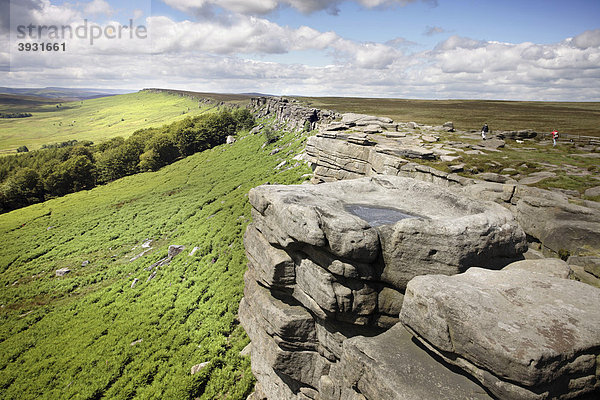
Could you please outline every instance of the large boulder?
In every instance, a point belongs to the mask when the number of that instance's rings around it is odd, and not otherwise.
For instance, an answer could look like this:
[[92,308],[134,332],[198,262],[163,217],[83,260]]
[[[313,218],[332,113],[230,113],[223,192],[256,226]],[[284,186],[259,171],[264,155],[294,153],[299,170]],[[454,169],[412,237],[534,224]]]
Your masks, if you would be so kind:
[[[403,305],[406,282],[416,275],[431,273],[456,274],[471,265],[483,265],[485,261],[493,261],[498,268],[519,257],[526,247],[525,236],[507,210],[496,203],[472,200],[462,194],[435,184],[402,177],[376,176],[367,178],[313,185],[264,185],[251,190],[249,196],[254,222],[249,225],[244,238],[248,263],[245,296],[240,305],[239,319],[252,341],[251,367],[258,381],[255,398],[282,399],[365,399],[345,385],[341,365],[344,361],[344,343],[350,338],[358,336],[372,337],[395,325]],[[384,361],[382,368],[393,376],[394,364],[386,364],[392,359]],[[400,394],[401,389],[393,389],[389,379],[390,393]],[[407,359],[406,368],[418,368]],[[416,387],[406,393],[422,393]]]
[[[251,190],[249,195],[256,227],[269,242],[285,249],[298,243],[325,248],[334,255],[359,261],[372,262],[376,260],[382,247],[385,265],[383,272],[385,281],[402,288],[427,263],[436,271],[439,266],[441,273],[458,273],[463,268],[492,260],[506,265],[508,260],[518,256],[526,250],[525,237],[509,212],[499,205],[473,201],[447,189],[408,178],[385,176],[372,177],[313,186],[264,185]],[[426,267],[424,273],[433,272]],[[408,269],[408,276],[402,273]],[[398,273],[404,276],[395,277]]]
[[244,235],[244,242],[249,269],[252,270],[257,279],[264,285],[271,287],[285,287],[293,285],[295,281],[295,274],[294,263],[290,256],[282,250],[271,246],[262,234],[256,228],[254,224],[250,224],[247,229]]
[[319,377],[323,374],[323,369],[328,367],[327,360],[316,351],[316,333],[313,319],[309,312],[288,297],[281,300],[276,298],[266,289],[257,284],[251,273],[246,273],[244,296],[240,304],[239,319],[253,343],[251,355],[252,370],[270,399],[281,399],[293,398],[303,384],[316,385]]
[[68,268],[62,268],[55,271],[55,276],[60,277],[62,277],[70,273],[72,271]]
[[[516,205],[515,213],[518,221],[528,235],[539,239],[545,249],[562,256],[575,255],[589,256],[598,255],[600,247],[600,210],[569,203],[567,199],[563,196],[538,189],[537,191],[523,193]],[[525,190],[520,184],[517,188],[516,196]]]
[[365,126],[375,124],[379,126],[385,124],[390,124],[394,121],[392,119],[385,117],[380,117],[362,114],[352,113],[346,113],[342,115],[342,123],[353,126]]
[[421,342],[449,362],[458,366],[471,374],[499,398],[520,399],[573,398],[600,390],[596,361],[600,354],[600,290],[582,283],[518,269],[501,271],[493,271],[472,267],[466,273],[453,276],[430,275],[416,277],[408,284],[400,317],[402,321]]
[[[367,261],[375,260],[379,254],[379,243],[377,232],[365,221],[345,210],[345,204],[352,202],[356,195],[356,190],[365,192],[366,188],[362,179],[345,184],[333,183],[329,185],[307,186],[264,185],[250,190],[249,199],[253,207],[253,216],[256,226],[270,242],[285,248],[296,242],[326,248],[337,256]],[[382,186],[372,185],[373,192],[383,192]]]
[[498,138],[503,139],[510,139],[514,140],[521,139],[531,139],[537,136],[537,132],[530,130],[520,130],[516,131],[496,131],[495,133]]

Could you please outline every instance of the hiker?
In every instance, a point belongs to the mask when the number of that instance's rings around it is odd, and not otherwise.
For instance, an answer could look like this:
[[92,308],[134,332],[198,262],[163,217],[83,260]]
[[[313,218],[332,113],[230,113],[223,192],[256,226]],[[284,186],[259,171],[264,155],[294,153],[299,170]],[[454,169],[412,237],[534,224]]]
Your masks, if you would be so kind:
[[559,137],[559,134],[557,130],[553,130],[551,134],[552,134],[553,143],[553,147],[556,146],[558,137]]
[[481,130],[481,135],[483,140],[486,140],[486,135],[489,131],[489,129],[487,123],[484,123],[484,124]]

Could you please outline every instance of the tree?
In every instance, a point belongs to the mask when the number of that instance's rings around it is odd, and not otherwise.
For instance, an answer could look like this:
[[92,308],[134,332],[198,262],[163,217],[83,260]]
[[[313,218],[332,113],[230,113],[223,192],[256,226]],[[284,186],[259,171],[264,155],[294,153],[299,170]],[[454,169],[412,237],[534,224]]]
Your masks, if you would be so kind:
[[197,123],[199,146],[199,150],[204,150],[216,146],[225,142],[227,136],[234,134],[236,130],[236,122],[230,111],[221,111],[220,113],[208,115]]
[[45,178],[44,182],[44,186],[47,192],[53,196],[61,196],[70,193],[94,187],[96,183],[96,168],[92,161],[85,155],[77,155],[58,165],[52,173]]
[[252,113],[248,109],[244,108],[240,108],[233,110],[232,115],[235,120],[237,125],[236,130],[248,130],[254,127],[255,123],[254,117]]
[[70,158],[58,168],[63,170],[70,180],[70,191],[74,192],[82,190],[90,189],[96,185],[96,168],[91,159],[85,155],[79,155]]
[[103,183],[109,182],[138,172],[138,164],[142,149],[134,143],[127,142],[117,147],[109,149],[99,154],[96,162],[98,178],[98,182]]
[[98,150],[99,152],[103,152],[120,146],[124,144],[126,140],[122,137],[115,137],[111,139],[103,142],[98,145]]
[[172,163],[180,154],[175,142],[171,136],[172,135],[163,134],[157,135],[148,141],[144,152],[140,157],[139,168],[144,171],[149,171],[147,170],[155,171],[166,165]]
[[29,152],[29,150],[26,145],[25,147],[24,145],[17,148],[17,153],[20,153]]
[[31,168],[25,168],[21,169],[7,179],[5,183],[0,188],[0,205],[5,211],[22,207],[39,202],[43,199],[43,185],[38,172]]
[[69,149],[69,158],[73,158],[79,156],[83,156],[87,157],[92,163],[94,161],[94,157],[92,152],[88,147],[80,146],[76,146]]
[[181,121],[172,125],[169,129],[164,131],[171,134],[181,155],[186,156],[193,154],[198,151],[199,144],[198,137],[198,130],[196,129],[194,121],[188,117]]

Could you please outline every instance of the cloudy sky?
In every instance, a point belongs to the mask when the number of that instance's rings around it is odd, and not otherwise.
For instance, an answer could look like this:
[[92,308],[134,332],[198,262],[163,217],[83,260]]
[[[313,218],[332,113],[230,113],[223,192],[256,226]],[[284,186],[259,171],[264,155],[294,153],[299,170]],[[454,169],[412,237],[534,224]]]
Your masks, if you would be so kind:
[[[435,99],[456,98],[538,100],[600,101],[600,0],[216,0],[0,0],[0,86],[21,87],[61,86],[66,87],[135,89],[156,87],[218,92],[257,92],[294,95],[422,98]],[[29,43],[60,43],[59,51],[18,51]]]

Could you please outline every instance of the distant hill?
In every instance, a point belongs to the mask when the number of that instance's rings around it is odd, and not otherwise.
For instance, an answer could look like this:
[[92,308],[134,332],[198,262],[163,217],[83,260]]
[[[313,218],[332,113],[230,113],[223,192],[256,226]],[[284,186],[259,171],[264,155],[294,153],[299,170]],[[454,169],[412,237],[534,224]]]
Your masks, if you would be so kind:
[[258,92],[251,92],[249,93],[242,93],[242,95],[245,95],[255,97],[276,97],[276,95],[260,93]]
[[151,127],[158,127],[189,116],[199,115],[216,106],[215,102],[211,103],[200,102],[201,98],[211,98],[217,101],[234,101],[238,104],[249,99],[249,96],[200,94],[192,92],[146,90],[141,92],[68,102],[57,98],[36,97],[20,94],[0,94],[0,112],[11,113],[31,113],[32,117],[16,119],[0,119],[0,153],[12,153],[20,146],[26,146],[31,150],[39,148],[43,145],[72,140],[90,140],[97,143],[116,136],[128,137],[136,130]]
[[177,95],[201,99],[210,99],[218,101],[232,102],[249,100],[252,97],[257,97],[253,94],[217,93],[199,92],[191,91],[170,89],[154,88],[148,88],[143,90],[144,91],[159,93],[164,93]]
[[51,104],[56,104],[57,100],[61,101],[63,99],[53,99],[45,97],[36,96],[19,94],[10,94],[0,93],[0,109],[6,111],[15,107],[34,107]]
[[135,92],[135,90],[103,89],[79,88],[66,88],[56,87],[34,88],[18,88],[0,87],[0,94],[11,94],[42,97],[50,99],[60,99],[63,101],[75,101],[130,93]]

